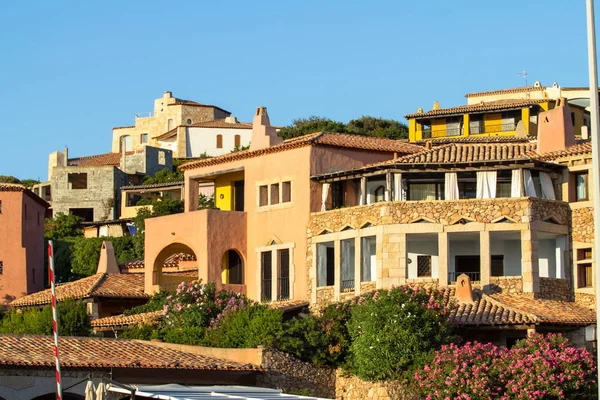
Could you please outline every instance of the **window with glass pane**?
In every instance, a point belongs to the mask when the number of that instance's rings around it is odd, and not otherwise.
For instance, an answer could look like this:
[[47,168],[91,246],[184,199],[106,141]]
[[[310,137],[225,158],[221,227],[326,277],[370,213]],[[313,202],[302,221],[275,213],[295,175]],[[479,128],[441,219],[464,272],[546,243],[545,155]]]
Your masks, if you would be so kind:
[[355,240],[354,238],[341,241],[341,292],[349,291],[353,291],[355,286],[355,281],[354,277],[355,269]]
[[317,261],[317,287],[330,286],[334,285],[334,242],[324,242],[316,245]]
[[261,297],[262,301],[272,301],[272,253],[269,251],[261,253],[261,287],[262,295]]
[[409,200],[417,201],[422,200],[436,200],[436,183],[414,183],[408,185],[408,190]]
[[270,185],[271,191],[271,197],[270,204],[279,204],[279,183]]
[[282,182],[282,188],[281,186],[282,194],[282,203],[291,202],[291,182],[289,181],[285,181],[287,182]]
[[577,173],[576,176],[576,201],[583,201],[588,200],[588,173]]
[[278,274],[279,272],[278,281],[278,300],[288,300],[290,297],[290,253],[289,249],[283,249],[277,251],[278,261]]
[[367,282],[374,281],[376,277],[376,236],[370,236],[361,238],[361,282]]
[[501,170],[497,171],[496,198],[507,198],[511,197],[512,191],[511,192],[512,174],[512,170]]
[[432,275],[432,260],[431,256],[427,255],[421,255],[417,256],[417,277],[431,277]]
[[259,206],[264,206],[268,205],[268,187],[267,185],[263,185],[259,187]]
[[380,202],[384,201],[385,197],[384,198],[385,188],[383,185],[381,185],[376,188],[374,193],[375,201],[376,202]]

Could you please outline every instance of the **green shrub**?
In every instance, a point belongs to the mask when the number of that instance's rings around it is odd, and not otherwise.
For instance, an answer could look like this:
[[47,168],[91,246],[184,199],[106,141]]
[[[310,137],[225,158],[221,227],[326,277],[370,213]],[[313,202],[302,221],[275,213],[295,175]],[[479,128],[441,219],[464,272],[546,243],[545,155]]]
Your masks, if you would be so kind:
[[347,328],[351,307],[349,303],[331,304],[324,309],[319,317],[311,316],[304,318],[295,318],[285,323],[283,328],[284,333],[278,341],[277,346],[280,350],[292,354],[297,358],[322,366],[326,365],[336,367],[341,366],[347,362],[350,343],[350,336]]
[[200,345],[204,343],[204,340],[207,329],[203,327],[193,326],[180,327],[182,328],[171,329],[164,331],[163,340],[169,343],[192,345]]
[[124,338],[142,340],[149,340],[154,339],[159,337],[159,332],[156,326],[146,325],[136,325],[125,328],[119,335],[120,338]]
[[365,303],[354,307],[351,312],[351,317],[348,326],[352,341],[350,348],[353,372],[364,379],[371,380],[398,379],[411,375],[414,370],[422,366],[431,359],[433,351],[443,344],[451,342],[453,338],[448,319],[448,310],[444,308],[444,304],[440,294],[422,289],[413,289],[406,286],[386,291],[381,291],[376,298],[367,299]]
[[[48,335],[52,335],[52,309],[51,305],[47,305],[41,309],[35,308],[29,309],[19,312],[12,310],[4,315],[0,324],[0,333],[7,334],[25,334]],[[60,336],[89,336],[91,332],[90,318],[87,312],[85,303],[73,300],[67,300],[58,303],[57,307],[58,327]]]
[[142,305],[134,307],[130,309],[124,311],[124,315],[133,315],[150,312],[156,311],[163,310],[168,301],[168,297],[172,295],[172,293],[168,291],[162,290],[153,295],[148,302]]
[[267,346],[273,346],[282,334],[282,322],[283,314],[281,310],[270,308],[262,304],[255,303],[250,305],[233,310],[222,317],[216,325],[206,331],[206,335],[205,344],[212,347],[231,348],[253,348],[260,345]]

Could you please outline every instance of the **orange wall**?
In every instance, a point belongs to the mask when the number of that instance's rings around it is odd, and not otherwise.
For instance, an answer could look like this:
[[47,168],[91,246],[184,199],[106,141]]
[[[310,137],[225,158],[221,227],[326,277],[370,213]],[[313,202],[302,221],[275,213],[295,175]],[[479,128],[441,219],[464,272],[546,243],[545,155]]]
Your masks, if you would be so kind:
[[[43,232],[45,208],[31,197],[21,192],[0,192],[0,200],[2,204],[2,211],[0,215],[0,261],[3,261],[3,273],[0,277],[0,302],[4,304],[26,294],[44,289],[44,245]],[[26,204],[27,210],[27,219],[24,219],[24,208]]]
[[[307,252],[306,231],[310,213],[320,209],[321,185],[310,180],[310,176],[332,170],[350,169],[370,163],[392,159],[393,153],[377,153],[321,146],[317,147],[308,146],[273,154],[185,171],[186,209],[190,209],[191,200],[198,195],[191,184],[192,177],[242,168],[245,182],[245,213],[220,211],[218,215],[201,211],[191,211],[177,215],[146,220],[146,268],[150,268],[160,251],[169,243],[181,242],[192,248],[198,257],[200,269],[209,264],[205,280],[220,282],[221,257],[226,250],[234,248],[242,254],[244,261],[244,280],[249,297],[259,300],[260,256],[256,249],[266,246],[273,241],[284,244],[293,244],[293,294],[295,299],[307,299],[307,282],[306,259]],[[259,208],[257,202],[258,183],[283,181],[292,180],[292,202]],[[147,270],[146,289],[152,284]],[[240,214],[244,215],[245,221],[241,222]],[[237,247],[243,243],[244,249]]]

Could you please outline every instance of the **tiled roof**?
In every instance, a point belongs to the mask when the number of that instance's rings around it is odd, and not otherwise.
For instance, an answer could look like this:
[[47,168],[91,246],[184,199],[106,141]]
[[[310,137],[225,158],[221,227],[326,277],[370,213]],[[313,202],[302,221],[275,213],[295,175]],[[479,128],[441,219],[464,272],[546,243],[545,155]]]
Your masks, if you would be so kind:
[[592,146],[591,141],[584,141],[586,142],[579,143],[573,146],[568,147],[567,149],[543,154],[539,156],[540,159],[545,160],[556,160],[569,157],[584,155],[592,153]]
[[120,129],[126,129],[135,128],[135,124],[134,126],[124,126],[114,127],[113,130]]
[[410,154],[422,151],[424,148],[409,143],[388,139],[360,135],[319,132],[287,140],[278,145],[258,150],[250,150],[240,151],[219,156],[208,159],[193,161],[182,165],[179,169],[186,170],[201,167],[214,165],[246,159],[308,146],[320,145],[383,152],[394,152]]
[[[529,324],[533,325],[548,324],[571,325],[577,326],[595,324],[596,320],[595,311],[575,304],[574,302],[538,299],[534,300],[522,295],[508,295],[496,294],[488,295],[477,289],[473,290],[474,298],[474,303],[456,303],[456,291],[454,287],[439,288],[445,305],[452,308],[449,321],[458,326],[488,326]],[[363,303],[367,296],[379,297],[379,290],[347,300],[352,303]]]
[[50,208],[50,204],[37,195],[32,191],[23,185],[21,184],[16,184],[0,182],[0,192],[22,192],[30,197],[37,202],[42,205],[46,208]]
[[230,114],[230,112],[220,107],[214,105],[204,104],[203,104],[193,101],[181,99],[176,98],[174,104],[168,104],[168,106],[181,105],[189,106],[202,107],[213,108],[218,109],[226,113]]
[[216,119],[216,120],[197,123],[191,124],[190,127],[212,128],[235,129],[252,129],[253,125],[252,123],[244,122],[237,122],[233,123],[229,122],[226,122],[226,119]]
[[477,92],[469,93],[465,95],[466,98],[475,97],[485,95],[510,94],[513,93],[520,93],[536,91],[543,91],[547,86],[526,86],[524,87],[512,88],[496,90],[489,91]]
[[[116,167],[120,166],[121,159],[122,153],[106,153],[96,155],[73,158],[68,160],[68,165],[79,166],[102,166],[111,165]],[[131,151],[125,154],[129,155],[135,154]]]
[[[177,253],[168,257],[163,263],[163,267],[174,267],[178,266],[180,261],[197,261],[196,256],[192,254],[184,253]],[[125,262],[125,263],[120,264],[120,267],[125,268],[144,268],[145,263],[143,258],[137,258]]]
[[453,137],[445,137],[424,139],[413,142],[413,144],[422,145],[429,143],[435,146],[439,145],[455,143],[525,143],[537,140],[534,136],[521,137],[511,136],[455,136]]
[[[91,369],[126,368],[147,369],[221,370],[234,370],[243,371],[258,370],[258,367],[247,364],[242,364],[166,348],[139,341],[121,339],[70,337],[60,337],[59,341],[61,361],[61,368],[66,369],[82,368]],[[0,340],[0,365],[4,368],[51,368],[55,366],[52,336],[43,336],[1,335]]]
[[161,188],[175,186],[184,186],[184,181],[173,181],[175,182],[170,182],[153,184],[149,184],[135,185],[125,186],[121,187],[121,190],[131,190],[146,189]]
[[519,108],[536,105],[546,102],[553,101],[548,99],[508,99],[504,100],[500,100],[487,102],[483,102],[476,104],[459,106],[455,107],[431,110],[423,113],[413,113],[405,115],[406,119],[450,115],[454,115],[468,113],[479,112],[498,111]]
[[91,321],[91,326],[94,328],[119,327],[138,324],[151,325],[157,322],[162,317],[162,311],[152,311],[152,312],[130,315],[119,315],[101,318]]
[[[78,299],[94,297],[115,298],[137,298],[141,299],[150,297],[144,291],[144,279],[143,275],[137,274],[114,274],[100,273],[75,281],[56,286],[56,295],[57,301],[69,299]],[[9,304],[14,307],[21,307],[42,305],[51,303],[51,291],[48,289],[19,298]]]
[[168,139],[172,137],[177,135],[177,131],[179,127],[180,126],[178,126],[154,138],[154,139],[159,140],[163,140]]
[[467,163],[499,160],[505,160],[528,159],[530,153],[535,151],[537,144],[530,142],[524,143],[454,143],[437,147],[427,151],[399,158],[393,163],[402,164],[445,163]]

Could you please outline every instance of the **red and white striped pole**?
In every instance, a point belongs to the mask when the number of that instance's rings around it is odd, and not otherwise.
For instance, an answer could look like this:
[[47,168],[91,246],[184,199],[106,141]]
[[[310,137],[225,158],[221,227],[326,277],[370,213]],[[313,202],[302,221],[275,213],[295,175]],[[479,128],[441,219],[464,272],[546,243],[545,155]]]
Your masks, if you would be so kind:
[[49,239],[48,244],[49,270],[49,278],[51,285],[51,295],[52,309],[53,323],[54,345],[54,349],[56,368],[57,400],[62,400],[61,373],[59,355],[58,328],[57,319],[55,279],[54,261],[53,254],[53,241]]

